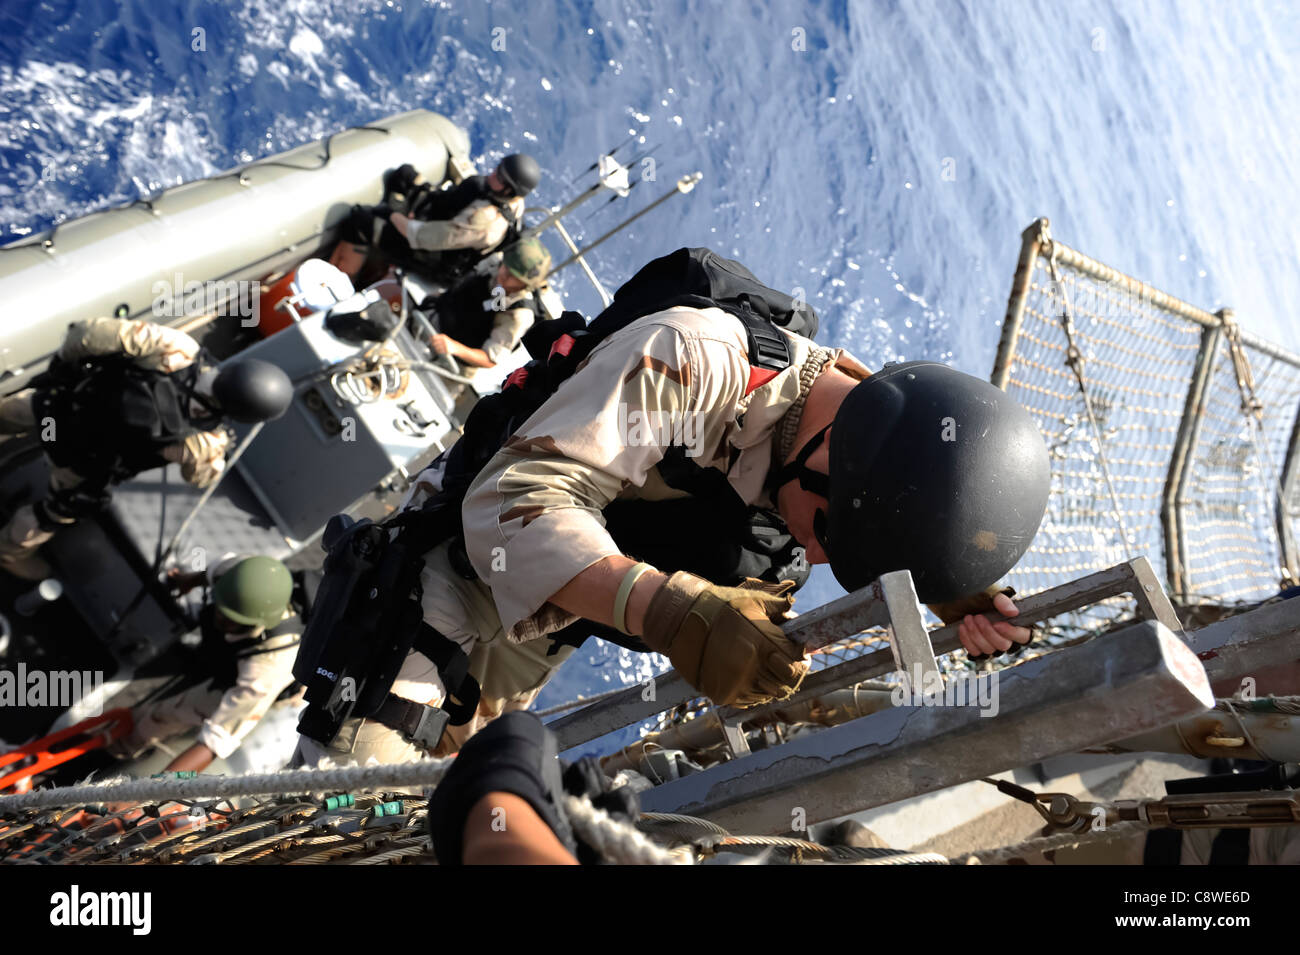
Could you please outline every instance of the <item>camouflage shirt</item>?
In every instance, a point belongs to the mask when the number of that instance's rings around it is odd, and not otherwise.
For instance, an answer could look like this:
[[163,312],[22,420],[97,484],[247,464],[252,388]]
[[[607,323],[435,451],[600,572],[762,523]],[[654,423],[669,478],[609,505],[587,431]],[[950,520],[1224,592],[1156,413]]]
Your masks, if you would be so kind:
[[508,201],[509,216],[488,199],[475,200],[450,220],[410,220],[406,235],[408,243],[413,249],[430,250],[474,249],[485,250],[493,248],[503,241],[510,226],[522,216],[524,205],[523,198],[514,198]]
[[774,460],[777,427],[800,395],[800,370],[806,362],[833,360],[843,372],[861,380],[870,372],[842,350],[823,350],[807,339],[787,333],[792,347],[792,365],[779,373],[750,367],[743,324],[722,310],[679,307],[646,316],[599,345],[567,382],[512,436],[471,485],[462,509],[468,555],[482,581],[488,585],[508,638],[520,643],[560,629],[576,619],[547,600],[587,567],[621,552],[606,530],[601,510],[616,498],[665,499],[683,494],[667,486],[655,468],[670,445],[683,445],[698,464],[721,470],[746,503],[765,503],[765,484]]

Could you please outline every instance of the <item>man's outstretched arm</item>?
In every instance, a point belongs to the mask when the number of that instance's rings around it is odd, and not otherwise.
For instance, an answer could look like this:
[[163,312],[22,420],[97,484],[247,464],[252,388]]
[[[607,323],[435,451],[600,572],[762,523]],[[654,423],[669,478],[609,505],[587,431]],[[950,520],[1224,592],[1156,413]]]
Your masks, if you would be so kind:
[[[619,589],[628,573],[638,563],[631,558],[620,554],[604,558],[582,571],[552,596],[550,602],[573,615],[614,627],[614,607]],[[637,578],[628,597],[625,616],[626,629],[631,634],[641,636],[645,631],[645,615],[652,598],[668,579],[667,575],[651,567]]]
[[[528,639],[543,633],[538,617],[547,616],[555,630],[579,616],[612,624],[614,600],[626,570],[632,566],[605,529],[602,511],[626,486],[645,486],[658,477],[651,473],[675,439],[690,438],[700,464],[707,464],[724,442],[748,376],[743,328],[717,311],[717,320],[688,312],[683,323],[651,321],[629,330],[595,351],[586,364],[566,382],[484,468],[469,490],[462,510],[469,556],[482,580],[490,586],[504,627],[517,638]],[[630,608],[632,621],[639,621],[660,574],[648,574],[636,584]],[[705,331],[721,330],[708,337],[691,333],[695,327]],[[726,339],[734,324],[735,343]]]
[[199,345],[189,334],[151,321],[100,317],[71,323],[57,354],[61,359],[72,362],[103,355],[124,354],[132,358],[143,367],[170,373],[190,365],[198,355]]

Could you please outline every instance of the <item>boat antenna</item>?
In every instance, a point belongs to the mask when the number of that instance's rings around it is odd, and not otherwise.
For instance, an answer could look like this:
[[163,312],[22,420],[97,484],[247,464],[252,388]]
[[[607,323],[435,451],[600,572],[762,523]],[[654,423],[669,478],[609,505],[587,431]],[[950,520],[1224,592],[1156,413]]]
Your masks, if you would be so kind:
[[[601,155],[603,158],[613,158],[617,152],[638,138],[639,133],[633,132],[629,137],[619,144]],[[597,170],[600,164],[600,160],[598,159],[573,178],[566,184],[566,188],[571,187],[584,177],[594,171]]]
[[679,178],[672,189],[602,235],[584,248],[577,250],[566,260],[552,268],[547,274],[548,278],[574,262],[583,260],[583,256],[610,238],[614,235],[674,196],[680,194],[689,194],[703,177],[701,171]]

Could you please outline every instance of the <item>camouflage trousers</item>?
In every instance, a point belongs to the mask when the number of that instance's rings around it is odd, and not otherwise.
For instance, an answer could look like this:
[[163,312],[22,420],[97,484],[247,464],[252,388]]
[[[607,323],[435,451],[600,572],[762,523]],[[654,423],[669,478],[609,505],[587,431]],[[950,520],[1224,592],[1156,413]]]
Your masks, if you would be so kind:
[[[447,543],[428,553],[423,576],[425,620],[436,629],[457,642],[469,657],[469,670],[482,688],[477,713],[463,726],[448,726],[432,755],[441,756],[454,754],[469,737],[504,712],[526,709],[575,648],[567,645],[550,652],[555,642],[542,638],[520,644],[507,641],[489,589],[478,580],[468,581],[451,569]],[[399,732],[372,720],[347,720],[329,747],[301,737],[293,765],[315,765],[327,758],[338,764],[353,762],[364,764],[372,758],[382,763],[411,761],[430,754],[404,739]],[[412,652],[394,684],[392,694],[421,703],[438,706],[446,696],[436,669],[422,654]]]
[[184,691],[137,707],[133,711],[133,731],[114,744],[113,751],[122,758],[136,758],[153,748],[200,726],[221,703],[225,691],[208,681],[191,687]]

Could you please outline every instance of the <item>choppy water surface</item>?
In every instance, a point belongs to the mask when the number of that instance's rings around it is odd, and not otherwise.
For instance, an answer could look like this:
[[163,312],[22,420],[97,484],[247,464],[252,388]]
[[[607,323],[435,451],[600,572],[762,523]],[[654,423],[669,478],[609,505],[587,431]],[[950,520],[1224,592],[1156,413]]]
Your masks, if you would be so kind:
[[[613,286],[653,256],[684,244],[708,245],[742,260],[772,285],[803,290],[822,317],[822,340],[847,347],[872,366],[898,358],[936,357],[987,375],[1023,228],[1042,214],[1066,243],[1208,309],[1232,305],[1244,325],[1296,349],[1300,339],[1292,313],[1300,294],[1297,190],[1300,12],[1288,3],[1046,3],[1009,0],[731,4],[655,0],[405,3],[257,0],[229,3],[0,2],[0,242],[399,110],[422,106],[445,113],[471,131],[475,160],[484,165],[515,149],[536,154],[549,176],[535,199],[555,204],[598,153],[633,135],[656,151],[656,177],[610,208],[585,208],[570,228],[591,239],[693,170],[705,177],[690,199],[675,199],[593,254],[596,270]],[[544,693],[543,705],[644,678],[652,661],[592,643]],[[560,283],[570,305],[593,314],[597,299],[575,270]],[[799,601],[811,607],[840,593],[830,574],[817,573]]]

